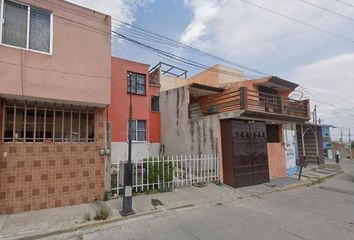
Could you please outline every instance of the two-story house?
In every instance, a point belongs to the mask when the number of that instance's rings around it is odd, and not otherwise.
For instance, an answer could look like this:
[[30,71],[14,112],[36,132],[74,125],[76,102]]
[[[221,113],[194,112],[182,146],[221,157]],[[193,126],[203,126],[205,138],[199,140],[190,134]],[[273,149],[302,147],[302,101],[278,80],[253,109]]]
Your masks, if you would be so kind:
[[0,214],[77,204],[103,198],[104,193],[105,157],[100,150],[105,149],[105,128],[107,113],[107,107],[110,103],[111,71],[111,20],[110,16],[63,1],[51,0],[0,0],[0,162]]
[[284,177],[295,173],[297,169],[296,162],[298,155],[296,132],[296,125],[309,120],[310,116],[309,101],[299,101],[291,99],[289,95],[298,85],[275,76],[267,77],[261,79],[245,80],[243,71],[220,65],[216,65],[188,79],[183,79],[166,74],[162,72],[159,77],[163,90],[160,94],[161,122],[161,139],[164,144],[166,155],[192,154],[220,154],[220,177],[222,182],[234,187],[239,187],[269,182],[270,178]]
[[[150,81],[149,74],[149,65],[128,60],[115,57],[112,57],[112,77],[111,90],[112,88],[111,104],[108,110],[108,119],[111,124],[111,163],[114,165],[120,162],[128,160],[128,127],[130,98],[132,105],[133,112],[132,139],[133,143],[132,160],[139,160],[151,156],[158,156],[160,152],[160,121],[159,98],[160,85],[159,82]],[[117,170],[112,168],[114,176]],[[119,175],[123,178],[123,170]]]

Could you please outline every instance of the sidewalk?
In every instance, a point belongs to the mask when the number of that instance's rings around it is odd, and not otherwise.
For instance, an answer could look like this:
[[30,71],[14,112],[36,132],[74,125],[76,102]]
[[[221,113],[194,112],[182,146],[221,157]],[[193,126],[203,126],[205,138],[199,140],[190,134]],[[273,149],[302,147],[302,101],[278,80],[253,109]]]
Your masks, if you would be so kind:
[[[308,166],[305,170],[301,181],[297,181],[297,176],[282,178],[273,180],[269,183],[253,186],[235,189],[224,185],[222,186],[210,183],[204,187],[195,187],[195,186],[180,188],[170,192],[155,194],[134,196],[133,200],[133,208],[137,214],[131,217],[136,217],[163,211],[167,211],[182,208],[227,202],[248,197],[270,193],[276,191],[281,191],[290,190],[307,186],[323,181],[323,179],[333,176],[340,172],[338,169]],[[122,198],[103,202],[97,202],[72,206],[28,212],[10,215],[0,215],[0,239],[37,239],[52,235],[73,231],[79,229],[87,228],[126,219],[120,216],[119,211],[122,205]],[[84,214],[89,213],[93,218],[95,211],[101,207],[105,207],[111,210],[111,215],[109,219],[105,221],[84,221]],[[158,199],[164,205],[154,207],[151,203],[151,199]]]

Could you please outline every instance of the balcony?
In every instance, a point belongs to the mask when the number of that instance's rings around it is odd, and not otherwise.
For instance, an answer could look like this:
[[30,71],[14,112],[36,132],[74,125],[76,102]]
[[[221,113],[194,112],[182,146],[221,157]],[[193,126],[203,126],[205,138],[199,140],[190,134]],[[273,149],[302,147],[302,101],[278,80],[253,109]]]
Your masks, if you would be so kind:
[[250,90],[244,87],[235,90],[235,89],[226,90],[222,93],[200,98],[190,103],[189,108],[189,114],[190,118],[200,117],[215,114],[236,111],[242,111],[240,116],[244,117],[266,119],[271,119],[283,121],[305,121],[309,119],[309,101],[307,100],[300,101],[276,95]]

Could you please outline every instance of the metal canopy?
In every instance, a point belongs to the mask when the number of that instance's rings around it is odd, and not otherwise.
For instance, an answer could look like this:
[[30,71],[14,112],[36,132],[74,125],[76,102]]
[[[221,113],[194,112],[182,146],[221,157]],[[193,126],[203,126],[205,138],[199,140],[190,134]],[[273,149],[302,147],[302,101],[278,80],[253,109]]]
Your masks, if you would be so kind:
[[149,74],[150,73],[156,70],[156,69],[160,69],[162,74],[165,75],[170,75],[175,77],[187,79],[187,70],[185,70],[175,66],[163,62],[159,62],[158,64],[149,70]]

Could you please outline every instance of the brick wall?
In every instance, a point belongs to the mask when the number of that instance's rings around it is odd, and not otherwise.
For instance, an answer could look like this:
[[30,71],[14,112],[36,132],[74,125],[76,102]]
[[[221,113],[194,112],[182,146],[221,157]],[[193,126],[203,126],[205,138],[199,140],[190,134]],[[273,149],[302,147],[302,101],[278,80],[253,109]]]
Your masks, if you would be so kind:
[[[102,200],[104,193],[104,175],[105,157],[99,156],[99,150],[104,147],[104,123],[106,119],[106,109],[97,109],[95,115],[95,143],[67,144],[54,144],[20,143],[14,144],[0,143],[0,214],[6,214],[18,212],[72,205],[88,202],[95,200]],[[7,152],[7,157],[4,157],[4,152]]]

